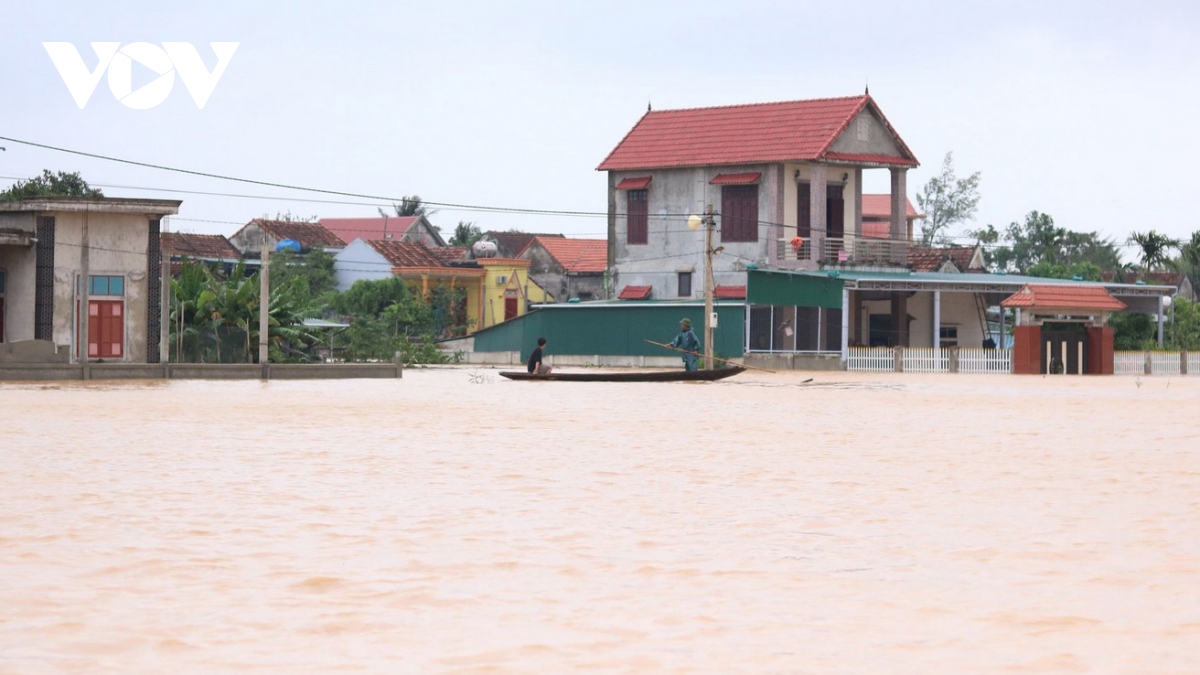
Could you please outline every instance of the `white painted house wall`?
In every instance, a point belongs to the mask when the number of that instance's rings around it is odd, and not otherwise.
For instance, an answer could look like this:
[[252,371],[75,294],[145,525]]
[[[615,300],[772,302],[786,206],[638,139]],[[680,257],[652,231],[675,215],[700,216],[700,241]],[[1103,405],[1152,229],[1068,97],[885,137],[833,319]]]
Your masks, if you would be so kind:
[[338,291],[347,291],[357,280],[378,280],[392,277],[392,264],[366,241],[361,239],[356,239],[334,256],[334,270]]

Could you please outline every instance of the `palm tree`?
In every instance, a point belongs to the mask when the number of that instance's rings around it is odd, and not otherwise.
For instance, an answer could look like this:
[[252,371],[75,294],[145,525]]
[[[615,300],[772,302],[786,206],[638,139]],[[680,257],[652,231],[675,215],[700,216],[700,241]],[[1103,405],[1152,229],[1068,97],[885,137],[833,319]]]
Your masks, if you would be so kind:
[[[406,196],[401,196],[401,202],[392,205],[395,211],[395,215],[403,217],[420,216],[430,216],[438,211],[428,209],[419,195]],[[383,209],[379,209],[380,216],[387,216]]]
[[1200,230],[1192,233],[1190,240],[1179,247],[1180,254],[1179,263],[1180,268],[1195,284],[1200,278]]
[[1158,233],[1153,229],[1146,233],[1132,232],[1127,243],[1136,244],[1140,249],[1140,262],[1144,272],[1150,272],[1170,265],[1170,259],[1168,253],[1170,249],[1180,249],[1180,241]]

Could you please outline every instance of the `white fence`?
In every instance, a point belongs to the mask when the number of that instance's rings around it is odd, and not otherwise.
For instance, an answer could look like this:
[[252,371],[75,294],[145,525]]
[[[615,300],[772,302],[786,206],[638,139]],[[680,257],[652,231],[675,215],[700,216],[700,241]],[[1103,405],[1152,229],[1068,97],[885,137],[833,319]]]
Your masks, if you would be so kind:
[[903,353],[903,372],[937,373],[949,371],[949,353],[946,349],[926,348],[904,348]]
[[[978,373],[995,373],[1006,374],[1011,372],[1012,349],[959,348],[956,353],[955,349],[913,348],[903,348],[901,365],[904,372],[938,373],[945,372]],[[874,348],[854,347],[849,349],[848,371],[891,372],[896,370],[895,360],[898,350],[894,348],[880,347]]]
[[974,373],[1007,374],[1012,372],[1012,349],[959,348],[958,373]]
[[849,347],[848,370],[853,371],[884,372],[894,371],[895,367],[894,357],[896,351],[892,348],[881,348]]
[[1114,351],[1114,375],[1140,375],[1145,373],[1145,352],[1141,351]]
[[[1180,375],[1183,371],[1183,358],[1180,351],[1115,351],[1114,356],[1114,375]],[[1186,353],[1187,374],[1200,375],[1200,354],[1192,353]]]

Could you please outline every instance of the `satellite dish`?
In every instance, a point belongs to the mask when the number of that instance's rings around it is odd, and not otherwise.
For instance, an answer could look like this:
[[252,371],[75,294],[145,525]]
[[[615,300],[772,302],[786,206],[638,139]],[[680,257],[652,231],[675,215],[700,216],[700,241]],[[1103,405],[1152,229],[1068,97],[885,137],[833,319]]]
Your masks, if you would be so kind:
[[690,215],[687,220],[687,224],[690,229],[695,230],[699,229],[703,221],[701,217],[697,215]]

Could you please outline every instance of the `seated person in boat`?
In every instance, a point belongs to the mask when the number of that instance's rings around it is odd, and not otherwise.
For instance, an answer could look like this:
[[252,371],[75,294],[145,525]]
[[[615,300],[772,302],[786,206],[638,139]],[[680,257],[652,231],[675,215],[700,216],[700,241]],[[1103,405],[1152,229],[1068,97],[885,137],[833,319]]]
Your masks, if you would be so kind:
[[694,371],[698,370],[698,352],[700,348],[700,342],[693,329],[689,318],[685,318],[680,321],[680,332],[672,341],[670,345],[685,352],[682,356],[686,371]]
[[527,364],[527,369],[530,374],[539,375],[549,375],[553,367],[543,364],[543,352],[547,342],[544,337],[540,337],[537,342],[537,346],[531,354]]

